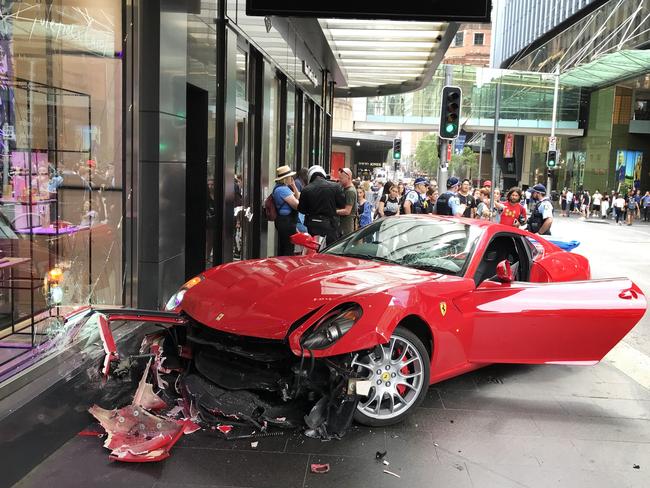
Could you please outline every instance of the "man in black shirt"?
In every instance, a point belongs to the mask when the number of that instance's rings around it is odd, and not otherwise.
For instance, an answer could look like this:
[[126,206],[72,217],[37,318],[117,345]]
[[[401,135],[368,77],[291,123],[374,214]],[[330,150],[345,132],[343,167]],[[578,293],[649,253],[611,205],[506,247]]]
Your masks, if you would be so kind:
[[478,204],[470,193],[470,183],[469,179],[463,179],[461,185],[461,186],[457,194],[460,204],[466,206],[462,216],[468,218],[474,218],[476,215],[476,209]]
[[344,208],[346,203],[345,195],[341,186],[335,182],[327,181],[325,170],[320,166],[316,165],[309,168],[308,173],[308,184],[303,189],[300,195],[298,211],[305,215],[305,224],[311,236],[325,236],[327,245],[333,243],[337,238],[339,223],[336,210]]

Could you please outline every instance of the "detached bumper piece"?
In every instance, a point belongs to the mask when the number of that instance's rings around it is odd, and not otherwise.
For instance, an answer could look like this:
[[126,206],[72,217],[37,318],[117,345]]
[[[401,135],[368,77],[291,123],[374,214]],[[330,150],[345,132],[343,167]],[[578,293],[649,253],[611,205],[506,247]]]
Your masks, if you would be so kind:
[[[151,462],[166,459],[172,447],[183,435],[205,428],[228,439],[255,437],[280,434],[280,429],[302,429],[307,436],[324,439],[341,438],[351,424],[359,399],[349,385],[355,381],[351,355],[317,359],[307,356],[295,357],[286,342],[239,336],[213,330],[185,316],[163,313],[136,311],[123,312],[98,310],[98,326],[106,355],[100,369],[107,380],[125,376],[125,368],[131,368],[132,377],[144,368],[131,404],[118,409],[104,409],[95,405],[89,411],[100,423],[108,435],[104,446],[111,450],[110,459],[126,462]],[[112,337],[110,322],[128,320],[157,323],[162,330],[143,336],[139,354],[130,356],[119,349]]]

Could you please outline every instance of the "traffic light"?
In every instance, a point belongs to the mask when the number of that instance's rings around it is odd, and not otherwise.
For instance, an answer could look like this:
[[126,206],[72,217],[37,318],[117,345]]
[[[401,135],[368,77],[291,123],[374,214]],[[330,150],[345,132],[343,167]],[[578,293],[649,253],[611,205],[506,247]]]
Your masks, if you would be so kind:
[[396,160],[400,160],[401,158],[401,139],[399,138],[395,138],[393,142],[393,159]]
[[444,86],[442,94],[442,103],[440,125],[440,138],[445,139],[454,139],[458,136],[461,111],[462,91],[460,87],[452,86]]
[[557,151],[553,150],[554,151],[548,151],[546,164],[548,169],[552,169],[556,168],[557,164]]

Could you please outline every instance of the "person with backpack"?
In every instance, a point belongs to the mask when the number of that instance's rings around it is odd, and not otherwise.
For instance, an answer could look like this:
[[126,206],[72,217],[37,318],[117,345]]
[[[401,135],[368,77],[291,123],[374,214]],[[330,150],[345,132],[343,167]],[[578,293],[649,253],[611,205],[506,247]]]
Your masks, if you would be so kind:
[[414,182],[414,189],[404,193],[402,204],[402,209],[401,213],[406,214],[421,214],[426,213],[425,205],[424,205],[426,198],[426,192],[430,183],[423,177],[419,177]]
[[384,188],[384,192],[377,205],[377,216],[381,218],[384,217],[399,215],[400,211],[400,202],[398,186],[388,180]]
[[436,214],[441,215],[455,216],[459,217],[462,216],[466,209],[466,205],[461,204],[457,194],[460,185],[460,181],[457,177],[453,176],[447,180],[447,191],[438,197],[436,204]]
[[527,223],[527,229],[529,232],[541,235],[551,235],[550,231],[553,221],[553,206],[551,201],[546,195],[546,187],[542,184],[537,184],[532,187],[532,196],[534,201],[536,202]]
[[637,214],[638,208],[638,202],[635,196],[634,190],[629,190],[626,203],[627,207],[627,211],[626,218],[628,226],[631,226]]
[[[294,247],[289,238],[296,232],[296,227],[298,219],[297,210],[299,203],[300,193],[297,188],[293,176],[297,174],[287,165],[283,165],[276,169],[276,176],[275,180],[276,184],[271,195],[276,212],[275,225],[278,235],[278,256],[294,256]],[[265,210],[267,206],[265,203]]]

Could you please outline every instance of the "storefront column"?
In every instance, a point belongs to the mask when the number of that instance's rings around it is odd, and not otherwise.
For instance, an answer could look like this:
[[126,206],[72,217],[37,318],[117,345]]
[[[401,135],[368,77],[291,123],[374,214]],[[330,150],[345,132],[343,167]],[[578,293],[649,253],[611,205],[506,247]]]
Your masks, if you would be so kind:
[[138,254],[138,307],[157,308],[183,283],[185,262],[185,218],[186,118],[187,14],[185,3],[174,0],[141,0],[139,26],[140,57],[137,61],[139,70],[139,129],[138,194],[139,210],[137,230]]

